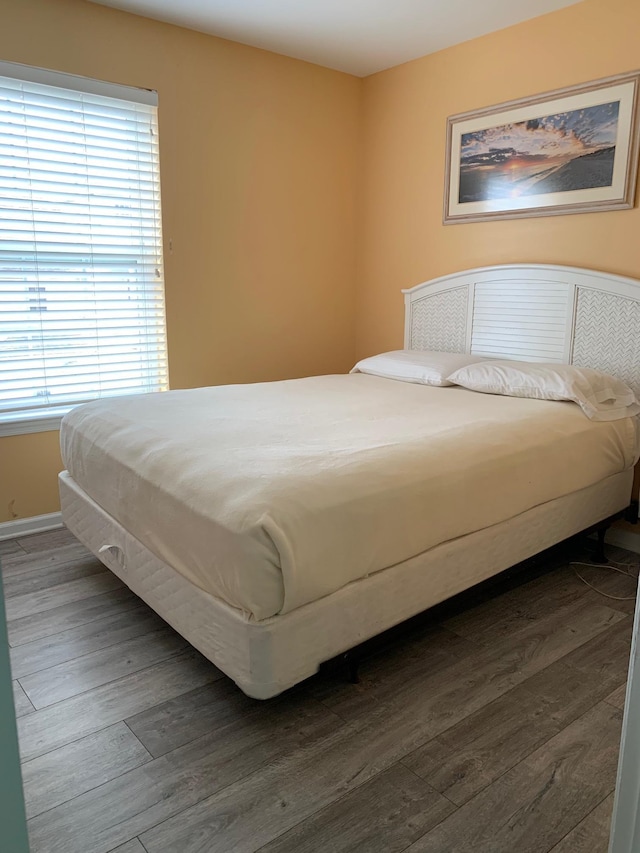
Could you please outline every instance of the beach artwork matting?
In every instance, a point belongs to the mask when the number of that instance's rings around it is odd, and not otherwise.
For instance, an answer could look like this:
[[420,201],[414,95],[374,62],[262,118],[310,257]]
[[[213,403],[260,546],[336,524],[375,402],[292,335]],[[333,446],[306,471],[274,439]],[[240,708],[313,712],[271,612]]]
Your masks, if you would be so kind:
[[447,123],[447,149],[444,214],[443,222],[448,223],[597,211],[633,207],[638,155],[638,96],[640,72],[634,72],[450,117]]

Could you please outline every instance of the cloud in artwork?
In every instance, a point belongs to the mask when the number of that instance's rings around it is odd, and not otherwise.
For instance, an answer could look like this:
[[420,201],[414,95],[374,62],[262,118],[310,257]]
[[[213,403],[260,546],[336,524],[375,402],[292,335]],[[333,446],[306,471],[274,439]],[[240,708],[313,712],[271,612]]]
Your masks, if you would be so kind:
[[517,159],[520,164],[567,160],[615,145],[616,141],[619,107],[618,101],[531,119],[526,121],[507,124],[465,134],[461,137],[461,167],[500,166]]

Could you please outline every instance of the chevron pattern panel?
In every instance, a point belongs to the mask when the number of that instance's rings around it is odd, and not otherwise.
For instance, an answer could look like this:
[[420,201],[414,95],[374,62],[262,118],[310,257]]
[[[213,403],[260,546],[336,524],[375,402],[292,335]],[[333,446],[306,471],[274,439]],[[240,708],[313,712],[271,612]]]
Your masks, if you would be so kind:
[[601,291],[578,287],[572,363],[577,366],[599,369],[623,379],[634,391],[636,395],[640,394],[640,302]]
[[468,302],[468,285],[463,287],[455,288],[419,300],[411,305],[411,339],[410,348],[446,352],[465,352]]

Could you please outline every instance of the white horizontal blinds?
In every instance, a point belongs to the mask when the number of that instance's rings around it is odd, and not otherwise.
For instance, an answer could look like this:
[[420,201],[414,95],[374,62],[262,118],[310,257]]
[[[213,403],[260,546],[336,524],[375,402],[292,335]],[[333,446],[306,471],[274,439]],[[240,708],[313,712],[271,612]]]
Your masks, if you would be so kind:
[[105,396],[166,389],[167,376],[156,106],[98,94],[2,76],[0,80],[0,412],[28,411],[61,406]]

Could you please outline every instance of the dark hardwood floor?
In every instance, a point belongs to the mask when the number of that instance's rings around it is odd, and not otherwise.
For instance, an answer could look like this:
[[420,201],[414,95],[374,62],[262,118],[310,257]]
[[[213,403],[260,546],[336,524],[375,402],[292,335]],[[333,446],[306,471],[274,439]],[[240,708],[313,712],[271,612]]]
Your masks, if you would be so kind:
[[[616,771],[634,603],[603,598],[580,582],[567,564],[570,555],[584,557],[578,545],[560,548],[490,585],[444,605],[364,648],[360,685],[349,684],[337,663],[273,701],[261,703],[246,697],[112,575],[65,530],[0,543],[25,790],[32,853],[377,853],[606,853]],[[623,575],[585,568],[584,575],[614,596],[633,595],[635,582]],[[610,548],[614,558],[636,563],[637,556]]]

